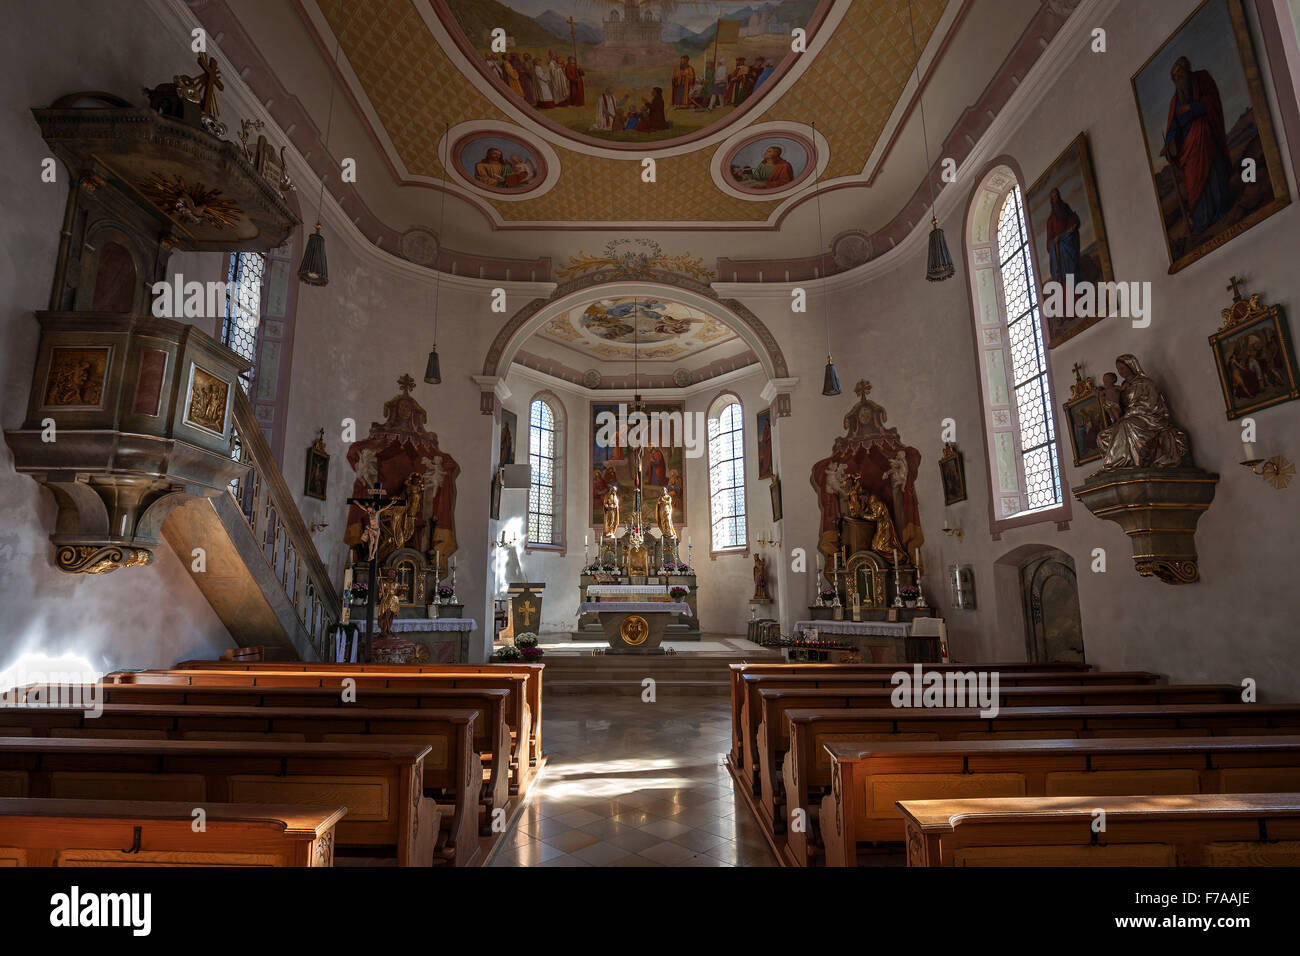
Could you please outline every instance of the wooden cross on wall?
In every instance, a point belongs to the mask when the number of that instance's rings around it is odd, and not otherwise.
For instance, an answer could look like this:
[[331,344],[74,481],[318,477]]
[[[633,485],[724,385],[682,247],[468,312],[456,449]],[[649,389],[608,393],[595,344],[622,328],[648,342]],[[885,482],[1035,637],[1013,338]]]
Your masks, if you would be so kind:
[[1234,302],[1243,300],[1239,287],[1243,285],[1245,281],[1234,275],[1230,279],[1230,284],[1226,288],[1233,293]]

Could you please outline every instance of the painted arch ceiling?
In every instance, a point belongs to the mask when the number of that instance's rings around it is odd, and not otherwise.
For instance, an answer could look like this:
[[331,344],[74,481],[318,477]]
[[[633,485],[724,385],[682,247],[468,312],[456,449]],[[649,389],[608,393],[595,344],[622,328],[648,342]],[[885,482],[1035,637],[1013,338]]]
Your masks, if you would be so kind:
[[[376,0],[185,0],[224,47],[227,33],[245,38],[230,62],[265,104],[278,89],[311,118],[288,129],[297,149],[309,155],[325,124],[330,57],[339,46],[332,157],[369,150],[380,172],[357,182],[356,194],[374,220],[399,234],[436,230],[442,182],[449,186],[447,248],[523,261],[547,261],[557,282],[582,274],[608,244],[640,242],[663,248],[663,262],[697,282],[713,278],[717,257],[784,248],[784,256],[808,256],[806,237],[780,236],[782,217],[812,196],[811,183],[830,180],[862,187],[828,204],[832,220],[868,235],[893,223],[924,180],[919,154],[899,131],[915,107],[912,33],[940,76],[945,56],[959,55],[978,82],[969,89],[930,82],[925,105],[948,128],[968,113],[1040,10],[1040,0],[1006,0],[1002,24],[989,24],[967,0],[910,0],[886,0]],[[520,361],[574,378],[599,367],[608,376],[629,362],[632,348],[662,376],[708,377],[755,360],[748,346],[720,320],[671,301],[629,303],[594,295],[587,303],[552,319],[532,336]],[[646,156],[656,162],[656,182],[642,188],[637,172]],[[724,64],[712,93],[703,74],[715,58]],[[791,30],[805,30],[807,52],[791,52]],[[492,50],[492,30],[505,30],[506,51]],[[656,110],[653,88],[663,89],[663,107]],[[857,221],[842,222],[851,201]]]

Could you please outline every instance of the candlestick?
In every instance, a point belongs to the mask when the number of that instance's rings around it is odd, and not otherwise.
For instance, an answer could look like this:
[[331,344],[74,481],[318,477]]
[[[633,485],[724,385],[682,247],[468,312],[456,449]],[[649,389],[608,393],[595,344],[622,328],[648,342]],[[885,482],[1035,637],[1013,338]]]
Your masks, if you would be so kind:
[[1242,441],[1242,447],[1244,456],[1243,461],[1249,461],[1258,460],[1258,456],[1255,450],[1255,443],[1251,441]]

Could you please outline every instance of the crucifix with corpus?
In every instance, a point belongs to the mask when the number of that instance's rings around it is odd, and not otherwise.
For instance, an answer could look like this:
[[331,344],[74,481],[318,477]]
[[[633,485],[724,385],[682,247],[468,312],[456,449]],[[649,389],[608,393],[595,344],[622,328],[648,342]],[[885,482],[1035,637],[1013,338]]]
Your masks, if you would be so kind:
[[369,496],[348,498],[347,503],[361,508],[366,513],[366,524],[361,536],[361,543],[367,546],[368,570],[367,605],[364,663],[370,660],[373,637],[375,604],[378,585],[378,563],[381,534],[381,515],[392,508],[406,505],[405,498],[389,498],[381,485],[375,485]]

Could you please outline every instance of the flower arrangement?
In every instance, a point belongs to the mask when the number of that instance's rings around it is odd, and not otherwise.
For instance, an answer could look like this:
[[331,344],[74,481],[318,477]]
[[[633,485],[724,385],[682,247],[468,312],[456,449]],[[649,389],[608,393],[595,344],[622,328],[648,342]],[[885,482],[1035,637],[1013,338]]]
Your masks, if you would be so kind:
[[496,651],[493,655],[493,660],[499,662],[507,663],[520,661],[522,656],[520,649],[516,646],[507,645]]
[[685,586],[679,585],[675,585],[669,589],[670,596],[676,601],[680,602],[686,597],[689,592]]
[[367,583],[362,582],[353,583],[351,590],[351,602],[353,606],[363,605],[367,603],[369,591]]
[[439,585],[437,589],[437,594],[440,602],[447,603],[451,601],[454,597],[455,593],[453,588],[447,585]]
[[593,575],[601,571],[601,566],[597,563],[592,563],[583,568],[582,574]]
[[818,591],[819,598],[824,604],[831,602],[835,599],[837,591],[832,587],[828,586],[822,586]]
[[689,575],[695,573],[693,569],[687,564],[683,562],[667,562],[664,566],[666,572],[670,574],[683,575]]
[[533,632],[523,632],[515,637],[515,645],[524,661],[529,662],[542,658],[545,652],[539,645],[539,639],[537,634]]
[[919,588],[913,585],[903,585],[898,588],[899,596],[906,602],[915,602],[919,597],[921,592]]

